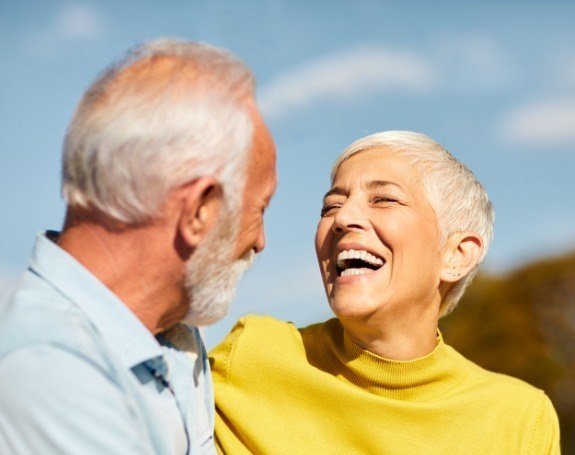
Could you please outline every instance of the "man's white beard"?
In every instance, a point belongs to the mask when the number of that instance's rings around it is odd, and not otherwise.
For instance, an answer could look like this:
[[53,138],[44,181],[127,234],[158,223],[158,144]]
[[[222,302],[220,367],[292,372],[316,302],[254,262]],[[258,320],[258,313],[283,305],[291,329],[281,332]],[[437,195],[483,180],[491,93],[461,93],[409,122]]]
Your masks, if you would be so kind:
[[200,326],[211,324],[223,318],[227,313],[234,297],[237,286],[243,274],[251,265],[255,256],[253,250],[246,256],[231,263],[239,230],[239,217],[229,211],[220,217],[218,223],[196,250],[187,264],[186,277],[186,289],[190,306],[188,313],[182,322],[189,325]]

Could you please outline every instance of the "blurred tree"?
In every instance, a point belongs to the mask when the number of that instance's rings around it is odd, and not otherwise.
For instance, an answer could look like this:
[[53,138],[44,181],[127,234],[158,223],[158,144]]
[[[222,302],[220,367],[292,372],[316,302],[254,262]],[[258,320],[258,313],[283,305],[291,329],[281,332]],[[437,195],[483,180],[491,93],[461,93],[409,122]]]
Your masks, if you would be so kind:
[[500,277],[479,275],[468,290],[457,309],[439,323],[446,341],[464,355],[487,369],[518,377],[544,390],[554,403],[560,418],[562,453],[575,453],[575,253],[564,257],[539,261]]

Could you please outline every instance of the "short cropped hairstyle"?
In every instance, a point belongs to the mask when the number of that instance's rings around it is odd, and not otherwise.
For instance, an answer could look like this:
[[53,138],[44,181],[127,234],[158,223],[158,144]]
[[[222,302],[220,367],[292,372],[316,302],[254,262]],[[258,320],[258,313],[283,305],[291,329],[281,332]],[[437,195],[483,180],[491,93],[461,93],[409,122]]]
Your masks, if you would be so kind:
[[229,52],[208,45],[172,39],[158,39],[139,46],[128,52],[125,58],[110,66],[96,79],[83,96],[68,128],[63,149],[62,176],[62,192],[69,206],[95,209],[116,220],[129,224],[143,223],[157,216],[170,191],[201,176],[211,175],[222,183],[227,208],[238,210],[246,177],[245,172],[254,126],[245,100],[253,96],[254,78],[249,69]]
[[421,177],[429,201],[436,215],[442,246],[455,232],[472,231],[480,235],[483,241],[483,251],[478,263],[474,269],[455,284],[443,298],[440,310],[440,316],[444,316],[453,310],[477,272],[479,264],[485,256],[492,238],[494,219],[494,211],[485,189],[468,168],[452,156],[446,149],[424,134],[407,131],[386,131],[367,136],[356,141],[346,148],[338,158],[333,167],[331,176],[332,182],[341,164],[355,154],[368,150],[394,151],[408,158]]

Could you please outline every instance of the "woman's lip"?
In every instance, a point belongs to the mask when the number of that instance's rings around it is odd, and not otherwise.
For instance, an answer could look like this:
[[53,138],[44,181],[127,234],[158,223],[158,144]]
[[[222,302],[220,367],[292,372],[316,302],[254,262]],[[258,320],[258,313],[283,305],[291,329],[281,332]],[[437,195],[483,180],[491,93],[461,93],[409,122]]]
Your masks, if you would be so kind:
[[[380,270],[384,267],[387,262],[385,258],[375,251],[367,246],[357,242],[342,242],[335,246],[335,254],[331,261],[334,275],[336,277],[336,281],[341,278],[353,278],[360,277],[366,275],[370,275]],[[352,275],[343,277],[338,274],[339,270],[338,263],[338,256],[344,251],[348,251],[350,250],[361,251],[365,251],[370,254],[384,261],[380,268],[376,269],[365,269],[370,271],[369,272],[361,275]],[[347,282],[345,279],[343,282]]]
[[370,271],[362,274],[355,275],[343,276],[336,276],[333,284],[339,285],[343,285],[356,283],[360,283],[363,281],[368,281],[375,278],[380,271],[385,267],[385,264],[377,270],[365,269]]
[[379,269],[371,271],[378,271],[388,262],[383,256],[376,252],[372,249],[366,246],[359,243],[353,242],[340,243],[340,244],[336,246],[334,255],[331,260],[333,272],[337,278],[338,276],[338,256],[344,251],[354,250],[357,251],[365,251],[370,254],[383,261],[383,265]]
[[353,242],[343,243],[337,245],[335,249],[335,257],[337,262],[337,255],[343,251],[352,250],[362,250],[367,252],[379,258],[384,259],[381,255],[368,246]]

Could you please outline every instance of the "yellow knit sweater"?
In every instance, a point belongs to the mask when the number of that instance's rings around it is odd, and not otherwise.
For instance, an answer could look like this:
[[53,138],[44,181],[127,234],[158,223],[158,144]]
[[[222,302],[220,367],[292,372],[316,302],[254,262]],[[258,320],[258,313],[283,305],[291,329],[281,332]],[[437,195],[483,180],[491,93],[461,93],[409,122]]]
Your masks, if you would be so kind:
[[365,351],[348,338],[337,319],[298,330],[293,325],[267,317],[249,316],[239,321],[225,341],[211,352],[217,412],[216,421],[216,440],[219,452],[229,454],[400,454],[485,455],[508,454],[559,454],[559,434],[557,416],[550,401],[544,393],[514,378],[486,371],[463,357],[439,338],[436,349],[425,357],[412,361],[391,361]]

